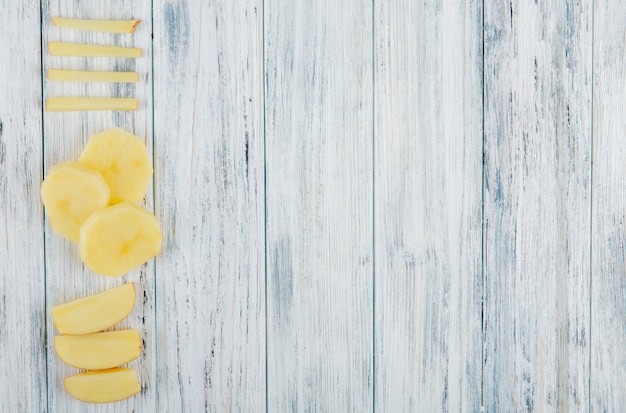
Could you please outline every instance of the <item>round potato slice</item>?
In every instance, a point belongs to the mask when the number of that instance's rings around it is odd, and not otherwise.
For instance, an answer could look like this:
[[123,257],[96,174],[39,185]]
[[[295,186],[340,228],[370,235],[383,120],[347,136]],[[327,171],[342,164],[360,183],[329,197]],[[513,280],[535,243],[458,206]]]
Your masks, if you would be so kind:
[[83,262],[93,271],[99,274],[114,277],[119,277],[157,255],[161,248],[162,236],[156,218],[150,212],[127,202],[96,210],[83,224],[80,230],[80,251]]
[[136,203],[143,199],[153,172],[146,147],[142,139],[119,128],[114,128],[92,136],[80,157],[79,162],[100,172],[111,190],[111,205],[126,201]]
[[102,176],[98,171],[75,162],[67,162],[55,166],[50,170],[41,187],[41,196],[46,209],[47,215],[53,230],[60,235],[74,242],[79,242],[80,226],[90,215],[94,211],[109,204],[110,191]]

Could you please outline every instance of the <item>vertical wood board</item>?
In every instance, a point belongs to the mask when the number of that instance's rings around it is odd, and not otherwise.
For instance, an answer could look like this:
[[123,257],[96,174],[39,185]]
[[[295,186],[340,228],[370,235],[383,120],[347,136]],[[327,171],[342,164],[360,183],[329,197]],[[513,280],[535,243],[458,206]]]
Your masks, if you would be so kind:
[[590,313],[590,206],[591,32],[592,18],[591,1],[533,2],[518,1],[502,2],[485,2],[484,43],[485,142],[484,223],[485,309],[484,320],[484,409],[489,412],[515,410],[536,411],[584,411],[588,403]]
[[157,260],[158,401],[157,411],[187,412],[210,411],[233,411],[260,412],[265,410],[265,346],[264,179],[262,89],[262,2],[257,0],[237,2],[223,1],[155,1],[155,110],[156,212],[164,230],[164,252]]
[[0,14],[0,367],[0,398],[3,410],[20,413],[46,411],[47,401],[45,330],[45,282],[43,226],[43,212],[39,194],[42,171],[42,139],[40,37],[40,11],[37,2],[6,2]]
[[437,1],[423,4],[410,1],[376,1],[375,6],[375,200],[375,380],[376,410],[386,412],[413,411],[479,411],[481,402],[481,306],[482,284],[481,253],[482,149],[482,73],[481,2]]
[[[46,219],[45,230],[46,252],[46,270],[48,381],[48,404],[50,412],[85,412],[156,411],[156,341],[154,287],[154,260],[119,278],[111,278],[93,273],[80,261],[79,246],[55,234]],[[44,112],[44,157],[46,173],[56,164],[71,160],[76,161],[91,136],[113,127],[119,127],[144,139],[150,154],[152,154],[152,75],[151,2],[145,0],[101,2],[95,0],[78,1],[44,0],[42,4],[43,56],[44,70],[54,68],[65,69],[120,71],[135,71],[139,73],[139,83],[85,83],[44,81],[44,97],[136,97],[139,101],[138,112],[103,111],[91,112]],[[136,328],[141,332],[144,346],[139,358],[128,365],[137,371],[143,388],[141,394],[121,402],[102,405],[84,403],[72,398],[63,388],[63,378],[80,371],[64,364],[54,353],[53,339],[57,332],[50,317],[51,306],[99,292],[131,281],[135,283],[137,297],[134,309],[128,317],[111,329]],[[48,41],[100,44],[142,48],[143,56],[136,59],[61,57],[50,55],[47,46]],[[77,31],[53,26],[51,20],[52,16],[88,19],[142,19],[141,23],[134,34],[114,34]],[[153,211],[153,187],[149,185],[143,207]]]
[[626,177],[624,162],[626,147],[626,52],[624,41],[624,23],[626,19],[626,5],[622,2],[596,1],[594,16],[593,117],[593,163],[592,248],[591,341],[590,406],[592,412],[621,411],[626,405],[626,275],[625,267],[626,237],[625,231]]
[[268,411],[371,411],[373,406],[372,228],[372,9],[367,2],[299,1],[269,0],[265,2],[265,91],[267,194],[267,235]]

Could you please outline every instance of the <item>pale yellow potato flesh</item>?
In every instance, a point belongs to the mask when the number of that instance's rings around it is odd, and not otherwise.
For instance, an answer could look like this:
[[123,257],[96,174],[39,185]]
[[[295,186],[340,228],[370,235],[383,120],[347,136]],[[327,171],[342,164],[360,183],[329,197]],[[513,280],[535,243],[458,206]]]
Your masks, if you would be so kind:
[[141,201],[144,197],[152,176],[153,171],[146,145],[142,139],[120,128],[113,128],[99,133],[92,136],[80,156],[79,162],[100,172],[111,191],[111,204],[116,204],[125,201],[136,203]]
[[54,336],[54,345],[56,353],[62,361],[71,366],[82,369],[93,370],[107,369],[120,366],[137,358],[141,352],[142,340],[139,331],[134,329],[109,331],[77,336],[69,335]]
[[135,284],[131,282],[121,286],[90,296],[68,302],[52,307],[51,316],[56,329],[62,334],[77,335],[82,335],[101,331],[111,327],[126,318],[133,308],[135,303]]
[[126,399],[140,392],[141,388],[138,376],[134,370],[130,368],[116,368],[105,370],[89,371],[66,377],[63,382],[66,391],[73,397],[84,402],[95,403],[106,403],[118,401]]
[[68,18],[52,17],[52,21],[54,26],[84,31],[102,32],[109,33],[134,33],[141,20],[92,20]]
[[138,100],[133,98],[89,98],[67,97],[61,97],[57,98],[48,98],[46,102],[46,112],[87,111],[136,111],[138,108]]
[[94,57],[106,57],[129,58],[137,58],[142,56],[142,48],[132,48],[116,46],[75,43],[57,42],[48,42],[48,49],[51,55],[56,56]]
[[53,81],[80,82],[97,82],[120,83],[134,83],[138,82],[139,77],[137,72],[124,72],[102,71],[89,71],[75,70],[53,69],[48,69],[46,72],[47,79]]
[[109,205],[110,195],[110,190],[99,171],[75,162],[67,162],[52,167],[41,185],[41,195],[46,211],[47,216],[54,232],[76,243],[79,242],[81,224],[96,210]]
[[81,258],[87,267],[95,273],[112,277],[120,277],[135,268],[157,255],[161,248],[162,236],[157,220],[153,214],[131,203],[126,202],[96,210],[81,226],[80,235],[80,252]]

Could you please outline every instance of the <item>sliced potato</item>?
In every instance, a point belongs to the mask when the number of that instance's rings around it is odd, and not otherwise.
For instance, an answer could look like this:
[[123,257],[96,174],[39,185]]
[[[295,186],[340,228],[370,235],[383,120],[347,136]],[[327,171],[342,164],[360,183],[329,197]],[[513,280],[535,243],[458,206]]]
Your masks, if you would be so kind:
[[99,133],[92,136],[80,156],[79,162],[100,172],[111,191],[111,204],[116,204],[125,201],[136,203],[141,201],[144,197],[153,172],[148,152],[144,140],[120,128],[112,128]]
[[98,57],[138,58],[142,56],[142,48],[132,48],[116,46],[75,43],[57,42],[48,42],[48,48],[51,55],[56,56]]
[[70,395],[79,400],[92,403],[105,403],[123,400],[141,392],[141,387],[138,376],[134,370],[130,368],[115,368],[107,370],[89,371],[70,376],[65,378],[63,383],[66,390]]
[[133,98],[88,98],[66,97],[60,97],[58,98],[49,98],[46,102],[46,111],[51,112],[80,111],[101,111],[108,110],[112,111],[116,110],[121,111],[136,111],[138,108],[138,100]]
[[68,162],[52,167],[41,186],[41,196],[46,209],[48,219],[54,231],[58,234],[76,243],[79,243],[80,226],[94,211],[109,204],[110,196],[110,190],[99,171],[75,162]]
[[83,224],[80,231],[80,252],[81,258],[88,268],[99,274],[118,278],[157,255],[161,248],[162,236],[157,220],[153,214],[135,205],[125,202],[119,204],[99,209],[92,214]]
[[52,17],[52,21],[54,26],[84,31],[102,32],[109,33],[134,33],[141,20],[89,20],[68,18]]
[[131,282],[121,286],[90,296],[54,306],[51,311],[52,320],[58,331],[63,334],[80,335],[98,332],[113,326],[128,316],[135,304],[135,284]]
[[77,336],[63,335],[54,337],[54,344],[55,350],[60,359],[69,365],[81,369],[96,370],[107,369],[120,366],[137,358],[141,352],[142,340],[139,331],[135,329],[127,329],[129,330],[109,331]]

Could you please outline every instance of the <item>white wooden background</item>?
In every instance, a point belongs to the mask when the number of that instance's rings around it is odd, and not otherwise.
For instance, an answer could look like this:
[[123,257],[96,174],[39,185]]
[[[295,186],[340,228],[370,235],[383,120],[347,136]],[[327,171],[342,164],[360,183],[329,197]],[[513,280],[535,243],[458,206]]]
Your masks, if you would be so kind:
[[[47,0],[21,2],[0,0],[0,412],[292,412],[509,412],[621,412],[626,404],[626,19],[626,2],[610,0],[372,0],[188,0]],[[145,202],[163,224],[164,244],[162,255],[117,281],[93,274],[81,265],[76,246],[51,232],[39,198],[40,181],[53,164],[77,157],[90,135],[116,125],[144,137],[153,157],[155,174]],[[133,365],[141,372],[142,394],[112,405],[88,405],[72,399],[62,389],[62,377],[76,372],[59,361],[51,344],[55,332],[49,316],[51,306],[128,281],[137,282],[138,305],[124,324],[141,329],[146,347]],[[141,103],[137,113],[44,113],[41,105],[46,96],[136,96]],[[58,40],[143,47],[144,57],[136,60],[51,57],[45,43]],[[77,84],[44,81],[42,74],[46,68],[139,71],[137,85]],[[134,36],[82,33],[52,27],[50,16],[144,20]]]

